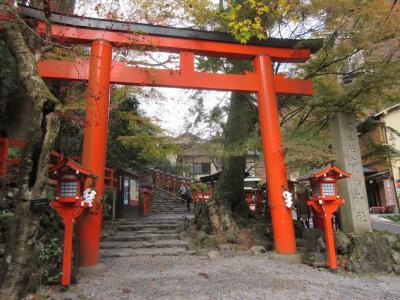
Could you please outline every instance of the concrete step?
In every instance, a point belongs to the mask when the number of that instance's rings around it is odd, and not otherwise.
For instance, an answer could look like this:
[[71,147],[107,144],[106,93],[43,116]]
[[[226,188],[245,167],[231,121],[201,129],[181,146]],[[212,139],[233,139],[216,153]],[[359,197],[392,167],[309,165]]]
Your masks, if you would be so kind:
[[181,213],[185,211],[186,210],[182,208],[180,209],[173,210],[161,209],[153,209],[151,210],[153,214],[154,214],[161,213],[159,212],[166,213],[164,212],[172,214]]
[[100,250],[101,255],[103,258],[116,257],[140,256],[176,256],[184,254],[187,248],[177,247],[175,248],[166,248],[144,249],[133,249],[129,248],[115,249],[104,249]]
[[164,240],[175,239],[179,239],[179,234],[175,233],[169,233],[167,234],[145,234],[127,235],[129,234],[121,235],[115,235],[109,236],[104,239],[104,241],[151,241]]
[[165,235],[175,234],[179,233],[178,229],[166,229],[150,228],[146,228],[141,230],[135,231],[119,231],[111,233],[104,232],[102,235],[101,240],[104,241],[108,240],[111,237],[117,237],[134,236],[155,235]]
[[184,209],[176,210],[161,210],[155,209],[157,210],[152,209],[151,212],[155,214],[164,214],[166,213],[171,214],[180,213],[184,213],[185,211]]
[[177,205],[172,204],[168,205],[164,204],[154,204],[153,202],[152,207],[163,208],[171,208],[171,209],[175,208],[179,208],[184,206],[184,203],[180,204],[175,204]]
[[164,206],[154,206],[153,204],[152,209],[163,210],[179,210],[184,208],[186,206],[181,205],[183,206],[170,207]]
[[[177,229],[164,229],[166,230],[155,228],[147,228],[139,231],[135,231],[134,234],[140,235],[147,234],[168,234],[179,233]],[[122,231],[124,232],[119,232],[115,234],[117,235],[125,235],[128,233],[129,235],[129,231]]]
[[160,224],[164,224],[162,225],[171,224],[178,224],[182,221],[182,217],[181,216],[172,218],[168,218],[164,215],[163,218],[156,218],[153,216],[148,218],[139,220],[129,219],[122,220],[114,222],[117,226],[126,225],[141,225]]
[[151,203],[152,207],[158,207],[175,208],[182,207],[186,204],[184,203],[175,203],[177,204],[171,203],[167,203],[169,204],[163,203]]
[[185,201],[187,200],[182,199],[178,199],[164,200],[157,200],[153,199],[152,198],[151,203],[159,204],[162,205],[160,204],[175,205],[179,205],[187,202]]
[[105,241],[101,243],[101,248],[104,249],[112,249],[129,248],[133,249],[148,248],[170,248],[183,247],[187,248],[188,244],[187,242],[177,239],[173,239],[175,240],[168,239],[170,240],[149,241],[123,242],[109,241]]
[[125,224],[119,225],[115,228],[119,231],[135,231],[142,230],[147,228],[168,229],[176,229],[180,226],[176,223],[157,223],[153,224]]

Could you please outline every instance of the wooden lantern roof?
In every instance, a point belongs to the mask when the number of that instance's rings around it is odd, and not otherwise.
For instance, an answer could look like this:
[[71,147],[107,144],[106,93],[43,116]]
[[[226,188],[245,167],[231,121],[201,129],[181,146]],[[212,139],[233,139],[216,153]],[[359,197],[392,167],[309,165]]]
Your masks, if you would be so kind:
[[330,177],[332,176],[342,178],[346,178],[351,176],[351,174],[344,171],[335,165],[333,161],[321,167],[314,169],[308,172],[299,178],[298,181],[302,181],[307,180],[316,179],[327,176]]
[[49,177],[54,178],[58,171],[64,167],[68,167],[76,172],[78,172],[87,176],[92,177],[96,177],[91,171],[85,168],[70,158],[66,158],[54,166],[49,169]]

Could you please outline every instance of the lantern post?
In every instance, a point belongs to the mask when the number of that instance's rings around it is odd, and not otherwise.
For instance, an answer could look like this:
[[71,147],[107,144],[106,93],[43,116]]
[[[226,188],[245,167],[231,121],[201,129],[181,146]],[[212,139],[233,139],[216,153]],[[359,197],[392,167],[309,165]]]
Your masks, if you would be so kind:
[[334,240],[334,236],[332,220],[334,214],[337,210],[339,206],[345,203],[344,199],[339,196],[338,193],[337,180],[349,177],[352,175],[340,169],[332,163],[310,172],[298,179],[301,180],[309,180],[311,185],[312,193],[311,199],[306,203],[313,208],[313,211],[317,213],[320,220],[323,220],[327,247],[327,266],[333,271],[337,271],[337,261]]
[[[60,162],[49,170],[49,178],[57,180],[56,195],[55,201],[52,201],[50,205],[56,210],[63,220],[64,226],[64,240],[63,249],[62,272],[61,282],[63,286],[69,286],[71,282],[71,262],[73,254],[72,247],[73,243],[74,225],[77,219],[85,209],[92,207],[94,196],[95,198],[95,193],[90,189],[84,194],[84,186],[85,180],[90,176],[93,180],[95,176],[88,170],[84,168],[74,161],[70,159],[67,159]],[[93,193],[92,196],[88,193]]]
[[165,180],[166,182],[165,178],[165,174],[163,173],[161,173],[161,189],[164,190],[165,188]]
[[143,216],[147,217],[150,213],[151,207],[150,203],[150,199],[152,194],[152,187],[151,178],[145,178],[140,182],[139,186],[141,191],[143,195]]
[[248,208],[250,209],[251,205],[251,195],[252,197],[251,192],[252,191],[248,190],[246,192],[246,200]]

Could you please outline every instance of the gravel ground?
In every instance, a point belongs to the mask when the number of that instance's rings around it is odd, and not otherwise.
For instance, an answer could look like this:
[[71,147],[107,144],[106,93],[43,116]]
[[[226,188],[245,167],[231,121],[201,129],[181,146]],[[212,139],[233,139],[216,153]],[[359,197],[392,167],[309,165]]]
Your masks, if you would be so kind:
[[324,270],[320,271],[305,265],[290,265],[276,261],[270,258],[268,254],[260,256],[251,256],[244,253],[229,257],[222,257],[212,261],[203,256],[191,256],[187,255],[168,257],[146,257],[110,258],[104,261],[108,271],[100,275],[83,278],[66,293],[54,295],[57,299],[184,299],[333,299],[400,299],[400,276],[376,275],[372,276],[366,275],[332,274]]

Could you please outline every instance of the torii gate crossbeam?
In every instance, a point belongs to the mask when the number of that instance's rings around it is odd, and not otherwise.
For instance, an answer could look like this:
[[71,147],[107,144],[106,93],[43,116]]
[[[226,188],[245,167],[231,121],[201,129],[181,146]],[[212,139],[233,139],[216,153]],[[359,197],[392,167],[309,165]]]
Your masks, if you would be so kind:
[[[91,209],[90,213],[80,226],[81,253],[81,266],[93,266],[98,263],[101,225],[101,199],[104,188],[104,173],[106,157],[109,93],[110,84],[114,83],[135,85],[242,91],[257,93],[260,124],[267,181],[275,249],[280,254],[296,254],[295,238],[291,210],[284,205],[283,192],[288,189],[279,122],[276,93],[287,94],[312,95],[312,81],[286,78],[282,75],[274,74],[272,67],[273,62],[305,62],[317,48],[314,41],[314,49],[305,45],[305,41],[273,39],[251,42],[245,45],[237,43],[227,34],[130,23],[51,14],[51,34],[54,39],[71,44],[92,44],[90,60],[61,61],[47,60],[40,61],[38,65],[39,74],[44,78],[68,80],[88,80],[87,106],[83,150],[83,166],[95,173],[99,177],[96,183],[98,205]],[[139,46],[146,50],[180,53],[180,70],[166,70],[141,68],[129,66],[125,63],[112,61],[112,48]],[[241,74],[221,74],[198,72],[194,71],[194,55],[199,55],[219,57],[252,60],[254,69]],[[23,7],[20,14],[38,19],[43,18],[40,11]],[[43,22],[38,22],[38,32],[44,34],[45,26]]]

